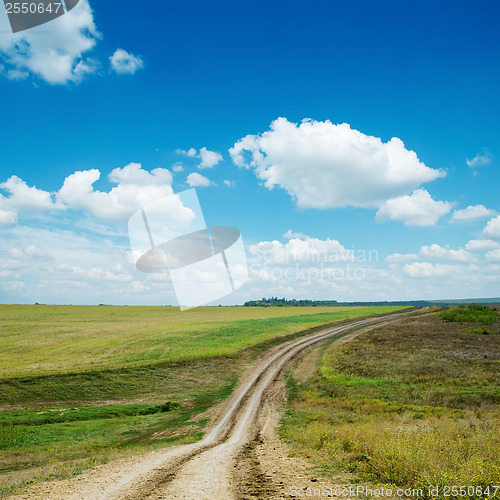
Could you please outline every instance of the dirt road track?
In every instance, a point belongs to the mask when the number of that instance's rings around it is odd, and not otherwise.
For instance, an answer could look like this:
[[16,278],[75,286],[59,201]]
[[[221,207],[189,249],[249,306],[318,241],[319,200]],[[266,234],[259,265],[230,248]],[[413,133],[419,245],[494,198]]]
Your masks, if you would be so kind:
[[273,348],[260,358],[244,377],[236,390],[223,407],[214,425],[200,442],[148,453],[137,457],[119,460],[93,469],[87,473],[69,480],[48,482],[35,486],[27,493],[10,498],[26,500],[40,499],[47,500],[116,500],[176,499],[195,500],[237,500],[290,498],[290,480],[302,485],[301,477],[283,471],[286,454],[273,433],[278,420],[276,408],[284,393],[283,383],[278,376],[289,361],[315,344],[327,339],[354,330],[397,320],[401,314],[361,320],[327,329]]

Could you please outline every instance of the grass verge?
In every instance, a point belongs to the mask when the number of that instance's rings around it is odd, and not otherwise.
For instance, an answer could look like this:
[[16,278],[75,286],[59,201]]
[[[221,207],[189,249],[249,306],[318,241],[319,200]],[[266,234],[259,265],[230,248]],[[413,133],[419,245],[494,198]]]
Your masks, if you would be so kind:
[[[280,434],[300,453],[310,456],[324,473],[331,475],[348,474],[351,481],[384,485],[388,487],[421,490],[423,498],[444,498],[445,487],[467,486],[467,498],[494,498],[493,493],[500,494],[494,487],[500,484],[500,338],[461,331],[460,324],[443,322],[436,314],[405,319],[366,333],[346,344],[332,347],[325,351],[318,371],[305,382],[299,383],[289,377],[290,404],[282,423]],[[438,486],[438,495],[431,494],[428,488]]]

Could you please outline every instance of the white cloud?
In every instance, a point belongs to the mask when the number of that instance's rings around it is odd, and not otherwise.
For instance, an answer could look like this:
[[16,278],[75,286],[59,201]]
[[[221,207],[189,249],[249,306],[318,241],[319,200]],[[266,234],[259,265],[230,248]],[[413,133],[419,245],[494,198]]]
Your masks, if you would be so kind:
[[429,246],[422,246],[419,253],[419,257],[425,258],[429,258],[444,259],[462,262],[469,262],[474,260],[474,256],[467,251],[463,249],[456,250],[442,247],[437,244],[433,244]]
[[297,261],[303,263],[307,263],[330,262],[334,263],[343,262],[351,262],[355,260],[355,255],[353,251],[345,248],[339,241],[330,239],[322,240],[315,238],[306,237],[305,239],[294,237],[284,244],[276,240],[268,242],[262,242],[250,246],[249,251],[264,262],[278,264],[284,264]]
[[79,265],[71,265],[63,264],[56,266],[55,270],[59,273],[63,273],[70,276],[69,279],[78,280],[92,281],[100,283],[103,282],[129,282],[133,280],[131,274],[122,272],[112,268],[110,270],[97,267],[86,267],[84,268]]
[[7,78],[10,80],[18,81],[27,79],[29,77],[29,73],[26,71],[21,70],[17,69],[9,69],[7,72]]
[[188,149],[190,150],[186,150],[178,149],[177,148],[176,153],[185,156],[192,157],[196,157],[197,155],[197,150],[193,148]]
[[137,163],[132,163],[122,168],[115,168],[108,176],[110,181],[117,184],[140,186],[149,186],[153,185],[158,186],[170,186],[172,182],[172,175],[168,170],[160,168],[155,169],[150,172],[146,170],[142,169],[141,165]]
[[190,173],[187,178],[187,182],[189,186],[194,187],[208,187],[210,184],[210,180],[204,176],[196,172],[192,173]]
[[496,239],[500,239],[500,215],[489,220],[483,232],[486,236]]
[[299,125],[290,122],[285,118],[279,118],[271,124],[270,130],[259,135],[248,135],[238,141],[230,151],[234,163],[240,167],[253,168],[268,189],[278,186],[288,191],[300,207],[320,209],[345,206],[378,207],[385,201],[407,193],[424,183],[445,176],[444,172],[429,168],[419,161],[415,152],[405,149],[403,142],[395,137],[385,144],[380,138],[365,135],[346,124],[335,125],[328,121],[305,120]]
[[0,283],[0,302],[42,303],[75,303],[92,304],[101,303],[158,304],[173,303],[174,298],[170,291],[171,285],[163,278],[147,296],[147,285],[148,277],[136,271],[128,256],[129,252],[128,243],[125,238],[96,238],[92,235],[86,236],[79,235],[69,228],[64,230],[55,228],[49,230],[18,225],[7,233],[5,239],[0,240],[0,252],[8,257],[0,262],[0,280],[17,280],[19,284],[15,291],[12,284]]
[[198,151],[192,147],[188,150],[177,149],[176,152],[181,155],[194,158],[199,158],[201,161],[197,168],[201,169],[212,168],[223,160],[223,158],[221,154],[217,152],[209,150],[205,147],[203,147]]
[[51,258],[48,253],[37,246],[33,244],[28,244],[24,247],[14,247],[10,248],[9,252],[9,256],[15,259],[44,259],[46,260]]
[[136,73],[139,69],[143,68],[144,64],[142,59],[138,56],[132,54],[123,49],[119,48],[113,54],[110,58],[110,64],[112,69],[118,74],[128,74],[132,75]]
[[108,192],[94,190],[93,185],[100,177],[100,172],[95,169],[84,171],[77,171],[66,178],[63,185],[57,194],[57,198],[65,207],[77,210],[82,210],[104,222],[123,223],[139,208],[168,195],[171,205],[171,209],[166,216],[168,220],[181,220],[185,217],[191,217],[190,209],[184,208],[177,196],[170,196],[174,193],[171,186],[172,180],[172,174],[167,170],[159,168],[155,169],[150,172],[142,169],[140,164],[132,163],[125,167],[114,169],[109,176],[109,181],[119,184]]
[[494,249],[500,247],[500,243],[498,243],[492,240],[471,240],[467,242],[465,246],[466,250],[473,251],[477,251]]
[[204,147],[200,149],[198,156],[201,160],[199,167],[200,169],[211,168],[219,163],[223,159],[221,154],[207,149]]
[[406,226],[430,226],[435,224],[439,218],[451,211],[453,203],[445,201],[435,201],[425,189],[421,188],[416,190],[410,195],[406,195],[386,201],[377,212],[376,216],[376,220],[380,221],[385,220],[396,220],[403,221]]
[[15,175],[10,177],[7,181],[0,183],[0,189],[10,192],[10,197],[5,197],[0,194],[0,208],[6,210],[31,214],[41,211],[48,210],[55,207],[50,193],[33,187],[29,187],[25,182]]
[[96,59],[87,58],[85,61],[79,61],[76,65],[73,71],[74,81],[78,82],[82,80],[87,76],[97,72],[100,67],[100,62]]
[[390,255],[385,258],[385,261],[389,263],[395,263],[406,262],[410,260],[415,260],[419,257],[418,256],[417,254],[405,254],[395,253]]
[[303,233],[297,232],[292,232],[291,228],[290,230],[289,228],[287,232],[283,234],[283,238],[284,237],[288,239],[292,239],[296,238],[301,239],[305,239],[310,238],[309,236]]
[[457,221],[461,222],[465,221],[474,220],[480,218],[491,216],[495,214],[495,210],[489,209],[483,205],[479,204],[477,205],[471,205],[464,209],[460,210],[455,210],[452,215],[452,221]]
[[[360,249],[346,249],[340,242],[330,239],[294,238],[287,242],[265,241],[249,247],[248,257],[250,276],[246,285],[223,303],[236,303],[264,296],[345,300],[381,300],[483,297],[496,295],[500,278],[500,263],[490,254],[490,262],[478,261],[477,265],[449,265],[421,262],[404,269],[404,265],[379,263],[377,259],[365,259]],[[131,261],[126,235],[112,234],[101,235],[94,233],[78,234],[79,228],[76,223],[65,229],[53,227],[49,230],[19,225],[5,232],[0,240],[0,252],[5,257],[0,263],[0,302],[90,303],[145,304],[171,304],[176,302],[170,281],[163,275],[145,275],[136,271]]]
[[500,262],[500,248],[498,249],[491,250],[486,253],[485,258],[489,261],[496,262]]
[[456,250],[444,247],[437,244],[428,245],[422,246],[418,254],[413,253],[411,254],[403,254],[395,253],[386,257],[385,261],[389,263],[400,263],[420,259],[439,259],[450,260],[460,262],[471,262],[475,260],[475,257],[470,253],[464,249],[460,248]]
[[21,290],[25,288],[25,283],[22,281],[17,280],[14,280],[10,281],[5,281],[2,283],[2,287],[6,290],[10,292],[15,292]]
[[235,181],[229,180],[225,180],[223,181],[224,185],[225,185],[230,188],[234,188],[235,186]]
[[[84,75],[95,72],[97,68],[96,63],[86,58],[85,54],[92,50],[100,36],[94,23],[92,10],[87,0],[80,0],[77,6],[65,15],[51,21],[41,29],[32,29],[12,34],[5,34],[0,37],[0,54],[7,68],[7,76],[16,79],[24,77],[27,72],[38,76],[50,84],[64,84],[71,81],[76,82],[80,81]],[[4,9],[0,9],[0,31],[7,33],[11,31],[8,19]]]
[[473,168],[485,165],[490,164],[492,160],[492,155],[488,150],[487,148],[483,148],[481,152],[477,153],[472,159],[467,159],[466,162],[469,167]]
[[9,210],[5,210],[0,208],[0,228],[2,228],[11,227],[16,225],[18,220],[18,216],[16,211]]
[[438,264],[434,264],[427,262],[417,262],[413,263],[404,265],[404,270],[410,277],[415,278],[427,278],[444,277],[456,274],[458,270],[462,270],[460,266],[452,265]]
[[108,192],[95,190],[93,184],[102,176],[98,169],[75,172],[67,177],[59,191],[51,193],[29,186],[22,180],[15,176],[0,184],[0,188],[9,192],[10,196],[0,195],[0,226],[13,226],[17,221],[17,215],[40,216],[48,210],[81,210],[103,222],[120,224],[125,223],[136,210],[168,195],[171,205],[165,220],[176,221],[188,219],[192,216],[191,211],[183,206],[179,198],[173,195],[171,171],[160,168],[149,171],[142,169],[140,164],[132,163],[122,168],[116,168],[108,176],[109,181],[117,185]]
[[174,163],[172,170],[176,173],[182,172],[184,169],[181,163],[176,163],[175,165]]

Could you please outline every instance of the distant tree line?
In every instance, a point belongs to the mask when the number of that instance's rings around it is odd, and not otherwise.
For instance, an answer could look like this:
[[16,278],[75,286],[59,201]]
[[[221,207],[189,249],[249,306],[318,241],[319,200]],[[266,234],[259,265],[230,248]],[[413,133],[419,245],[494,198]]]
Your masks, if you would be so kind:
[[263,298],[259,300],[245,301],[244,306],[264,307],[275,306],[283,306],[302,307],[306,306],[310,307],[323,306],[382,306],[386,305],[403,306],[415,306],[420,307],[434,305],[430,302],[424,301],[391,301],[353,302],[340,302],[333,300],[301,300],[273,297],[269,298]]

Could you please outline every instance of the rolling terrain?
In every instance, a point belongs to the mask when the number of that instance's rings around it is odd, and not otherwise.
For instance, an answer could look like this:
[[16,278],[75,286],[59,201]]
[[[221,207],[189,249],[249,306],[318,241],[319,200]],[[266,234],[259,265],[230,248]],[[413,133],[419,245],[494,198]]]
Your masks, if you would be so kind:
[[[220,409],[214,423],[201,441],[194,443],[154,452],[123,462],[118,461],[96,469],[84,476],[75,479],[42,484],[17,498],[22,499],[87,499],[94,498],[131,500],[168,498],[181,499],[233,499],[245,497],[262,499],[282,498],[289,485],[277,480],[265,480],[249,481],[248,477],[262,475],[265,469],[256,458],[253,464],[243,463],[253,456],[252,452],[264,438],[267,428],[271,425],[265,417],[265,410],[280,384],[278,376],[287,363],[312,345],[371,325],[396,321],[400,318],[396,315],[356,320],[341,326],[327,328],[320,331],[269,349],[251,366],[232,395]],[[254,492],[242,493],[246,489]]]
[[201,439],[213,418],[212,408],[230,395],[241,375],[264,352],[284,342],[301,337],[325,324],[336,324],[360,316],[393,311],[399,308],[320,308],[261,308],[227,307],[201,308],[181,313],[174,308],[51,306],[0,306],[0,347],[2,354],[0,386],[0,489],[4,495],[19,491],[24,485],[55,478],[69,477],[108,460],[176,444],[195,443]]

